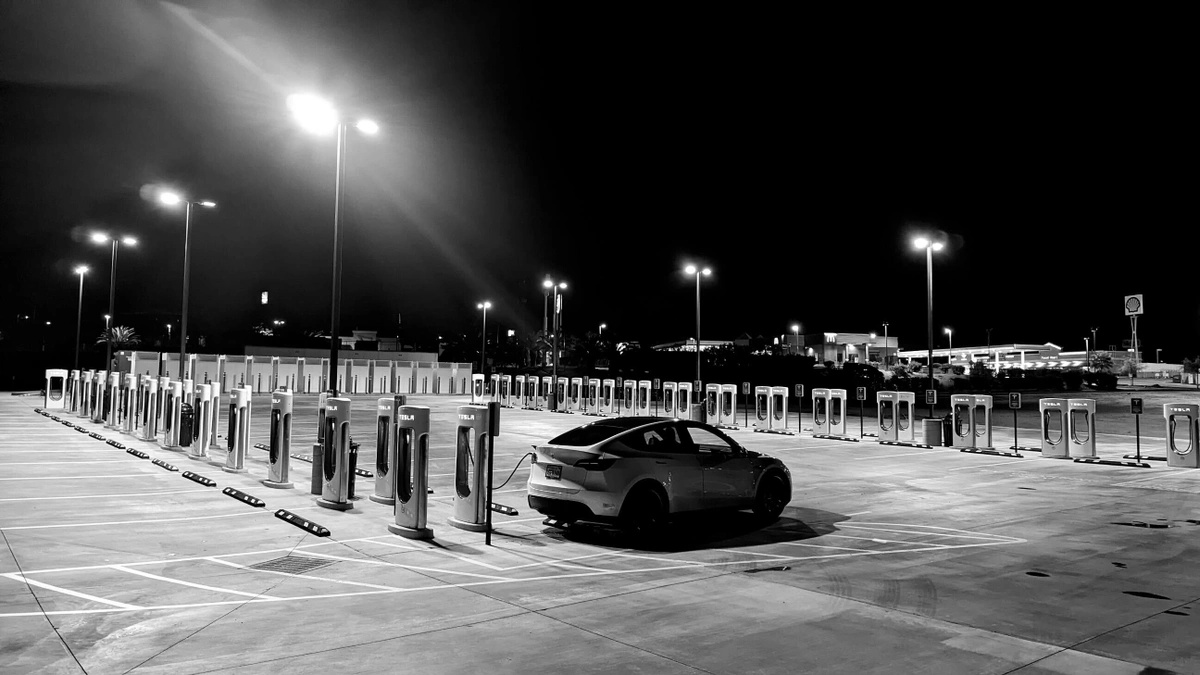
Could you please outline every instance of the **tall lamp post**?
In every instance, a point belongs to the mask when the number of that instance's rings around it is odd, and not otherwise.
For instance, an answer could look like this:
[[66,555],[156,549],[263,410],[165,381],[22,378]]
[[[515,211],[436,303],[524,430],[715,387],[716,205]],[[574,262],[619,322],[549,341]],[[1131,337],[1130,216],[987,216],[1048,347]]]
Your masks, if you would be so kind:
[[882,324],[884,328],[884,366],[885,370],[889,367],[890,363],[889,349],[888,332],[889,323],[885,321]]
[[[330,102],[310,94],[296,94],[288,97],[287,106],[300,126],[313,133],[324,135],[332,131],[336,131],[336,158],[334,220],[334,244],[331,313],[329,390],[336,397],[337,391],[341,281],[342,238],[341,209],[344,198],[346,139],[347,124]],[[359,119],[354,125],[362,134],[373,135],[379,132],[378,124],[368,119]]]
[[[928,349],[929,389],[934,390],[934,382],[932,366],[933,352],[933,279],[932,252],[941,250],[944,245],[940,242],[934,242],[926,237],[919,237],[913,241],[915,248],[925,250],[927,267],[927,327]],[[934,417],[934,406],[931,400],[929,406],[929,417]]]
[[948,327],[944,327],[944,333],[948,336],[949,340],[949,351],[948,364],[952,365],[953,357],[953,330]]
[[701,381],[700,333],[700,298],[701,276],[711,276],[711,269],[706,267],[702,269],[688,263],[684,270],[685,274],[695,275],[696,281],[696,297],[695,306],[696,328],[696,372],[695,379],[698,385]]
[[554,309],[552,329],[552,380],[549,394],[550,410],[556,412],[558,404],[557,397],[558,380],[557,376],[558,358],[558,336],[560,328],[562,300],[559,290],[568,288],[567,282],[555,282],[548,277],[544,280],[543,285],[548,298],[552,290],[554,301]]
[[599,335],[603,336],[603,331],[606,327],[606,323],[602,323],[600,324],[599,325]]
[[115,322],[115,276],[119,243],[123,243],[128,246],[136,245],[137,240],[129,236],[118,236],[97,232],[92,234],[91,238],[94,243],[102,244],[111,241],[111,263],[110,278],[109,311],[106,317],[106,331],[105,335],[106,355],[104,366],[105,370],[111,370],[112,346],[112,326]]
[[795,351],[798,355],[800,349],[799,336],[800,325],[798,323],[791,326],[794,336]]
[[216,203],[209,200],[189,200],[177,193],[169,191],[161,191],[159,195],[159,201],[166,206],[176,206],[182,203],[185,204],[185,225],[181,320],[179,362],[179,380],[183,381],[185,377],[188,307],[190,271],[190,237],[193,208],[197,205],[206,208],[214,208]]
[[1162,363],[1161,358],[1161,348],[1156,348],[1156,362],[1158,363]]
[[487,310],[492,306],[488,300],[477,304],[477,309],[481,309],[483,318],[482,323],[481,335],[482,335],[480,367],[480,374],[484,374],[486,361],[486,320]]
[[77,329],[75,338],[74,361],[74,369],[79,370],[79,359],[81,339],[81,328],[84,275],[88,272],[88,267],[84,265],[75,267],[74,272],[79,275],[79,294],[77,318]]
[[1085,344],[1085,349],[1086,367],[1090,372],[1091,366],[1091,346],[1089,342],[1089,338],[1085,336],[1084,338]]
[[870,341],[864,345],[865,349],[865,353],[864,362],[870,364],[869,351],[870,346],[877,337],[877,335],[874,331],[869,334]]

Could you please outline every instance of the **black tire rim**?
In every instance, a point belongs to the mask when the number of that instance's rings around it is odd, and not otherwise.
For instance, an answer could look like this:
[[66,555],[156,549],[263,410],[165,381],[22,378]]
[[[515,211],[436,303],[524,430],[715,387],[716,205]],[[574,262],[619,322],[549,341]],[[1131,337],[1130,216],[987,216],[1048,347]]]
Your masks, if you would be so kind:
[[630,520],[633,531],[643,535],[657,530],[663,522],[663,510],[661,499],[652,492],[646,492],[633,503],[635,510]]
[[763,487],[763,495],[760,500],[761,510],[766,514],[775,515],[781,513],[787,502],[784,492],[785,484],[778,476],[772,476]]

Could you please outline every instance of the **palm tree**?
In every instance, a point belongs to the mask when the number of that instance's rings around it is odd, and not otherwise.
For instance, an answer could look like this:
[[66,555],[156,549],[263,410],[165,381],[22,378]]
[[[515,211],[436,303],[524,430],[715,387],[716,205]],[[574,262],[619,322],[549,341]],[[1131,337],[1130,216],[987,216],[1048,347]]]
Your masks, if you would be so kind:
[[140,337],[136,335],[133,328],[125,326],[115,326],[101,333],[96,340],[96,344],[104,344],[111,340],[113,350],[117,351],[140,344]]

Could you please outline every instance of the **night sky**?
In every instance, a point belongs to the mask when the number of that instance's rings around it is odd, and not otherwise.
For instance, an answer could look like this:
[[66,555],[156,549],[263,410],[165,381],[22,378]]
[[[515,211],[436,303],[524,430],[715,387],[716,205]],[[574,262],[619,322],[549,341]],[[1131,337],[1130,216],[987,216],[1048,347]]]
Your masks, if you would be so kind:
[[1093,326],[1103,348],[1130,336],[1122,296],[1142,292],[1147,309],[1138,326],[1145,357],[1177,362],[1200,351],[1200,287],[1195,270],[1194,167],[1194,74],[1166,16],[1151,30],[1132,17],[979,14],[811,10],[792,3],[626,3],[241,1],[18,0],[0,5],[0,216],[4,231],[1,329],[26,314],[73,334],[78,290],[75,264],[92,265],[85,284],[84,335],[99,334],[108,304],[109,249],[86,240],[94,227],[136,235],[140,245],[121,249],[117,270],[117,321],[152,337],[180,315],[184,216],[146,198],[164,184],[220,205],[193,215],[190,333],[236,332],[260,320],[283,319],[298,330],[329,330],[335,140],[308,134],[292,121],[284,99],[301,90],[327,96],[349,115],[378,120],[379,136],[348,135],[342,328],[395,333],[398,313],[406,331],[479,335],[478,301],[492,300],[487,326],[525,330],[541,326],[543,276],[565,280],[564,329],[579,333],[607,323],[606,335],[656,344],[694,334],[695,280],[680,271],[689,260],[713,267],[701,290],[704,339],[788,333],[796,321],[808,331],[881,332],[884,320],[905,349],[926,345],[925,259],[909,242],[917,232],[934,232],[949,244],[934,260],[936,345],[949,325],[958,346],[1021,341],[1082,350]]

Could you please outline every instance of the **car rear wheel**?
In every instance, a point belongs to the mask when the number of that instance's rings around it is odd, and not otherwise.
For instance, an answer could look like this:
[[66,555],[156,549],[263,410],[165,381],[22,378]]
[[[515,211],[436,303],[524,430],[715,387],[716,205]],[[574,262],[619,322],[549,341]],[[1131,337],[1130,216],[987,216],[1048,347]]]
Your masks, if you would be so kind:
[[667,523],[668,511],[666,502],[657,491],[649,487],[639,487],[629,494],[624,501],[620,514],[621,527],[636,540],[644,541],[661,534]]
[[781,515],[785,507],[791,500],[790,486],[784,478],[776,472],[762,478],[757,491],[753,508],[754,513],[758,516],[769,521],[774,521]]

